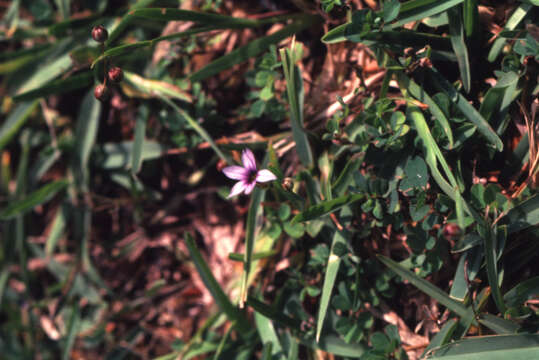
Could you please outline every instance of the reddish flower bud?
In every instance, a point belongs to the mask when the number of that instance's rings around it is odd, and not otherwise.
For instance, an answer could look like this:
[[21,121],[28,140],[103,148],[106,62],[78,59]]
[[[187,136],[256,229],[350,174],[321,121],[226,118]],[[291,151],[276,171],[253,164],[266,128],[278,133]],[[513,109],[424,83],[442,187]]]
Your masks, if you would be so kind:
[[102,84],[100,84],[96,86],[94,90],[94,97],[100,101],[107,101],[110,96],[110,92],[108,88]]
[[96,42],[103,43],[107,40],[108,36],[108,33],[106,29],[101,25],[93,27],[92,32],[92,37]]
[[121,68],[119,67],[114,67],[108,70],[108,77],[110,81],[114,83],[118,83],[122,81],[123,79],[123,72]]

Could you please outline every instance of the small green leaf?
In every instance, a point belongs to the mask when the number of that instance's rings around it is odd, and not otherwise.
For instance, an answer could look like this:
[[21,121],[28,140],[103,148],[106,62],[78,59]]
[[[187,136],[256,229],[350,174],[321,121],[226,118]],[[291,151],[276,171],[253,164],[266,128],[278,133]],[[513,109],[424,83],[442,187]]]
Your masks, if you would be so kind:
[[58,180],[48,184],[28,195],[23,199],[10,204],[0,212],[0,220],[7,220],[28,212],[37,206],[47,202],[59,192],[68,186],[69,182],[65,180]]
[[363,199],[365,198],[365,194],[351,194],[332,199],[332,200],[320,202],[320,203],[311,206],[304,211],[297,215],[292,219],[292,223],[302,222],[315,219],[333,212],[343,207],[344,206]]

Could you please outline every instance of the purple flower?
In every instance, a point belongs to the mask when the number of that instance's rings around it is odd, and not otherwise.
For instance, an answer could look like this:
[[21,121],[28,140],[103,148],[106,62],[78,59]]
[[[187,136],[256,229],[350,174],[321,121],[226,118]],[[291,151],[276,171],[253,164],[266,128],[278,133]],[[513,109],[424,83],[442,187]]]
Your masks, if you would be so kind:
[[256,162],[253,153],[248,148],[242,151],[242,160],[243,166],[229,166],[224,168],[223,172],[227,177],[235,180],[239,180],[232,188],[228,198],[235,196],[243,192],[246,194],[250,194],[256,185],[257,182],[269,182],[277,179],[277,177],[270,171],[266,169],[257,170]]

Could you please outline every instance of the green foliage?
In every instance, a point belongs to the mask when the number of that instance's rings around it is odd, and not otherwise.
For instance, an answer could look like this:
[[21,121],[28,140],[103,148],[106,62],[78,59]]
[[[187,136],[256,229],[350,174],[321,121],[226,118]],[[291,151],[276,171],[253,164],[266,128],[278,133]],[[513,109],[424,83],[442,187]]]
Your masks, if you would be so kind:
[[[339,358],[408,359],[402,328],[387,323],[382,315],[391,310],[410,324],[418,319],[410,313],[411,297],[424,306],[417,290],[439,303],[441,313],[428,315],[442,327],[423,352],[427,359],[531,358],[537,353],[539,313],[533,303],[539,288],[536,266],[539,232],[537,117],[538,74],[537,1],[515,3],[495,40],[480,16],[478,0],[385,0],[373,8],[354,9],[342,0],[294,1],[283,10],[273,0],[252,4],[236,13],[257,8],[256,15],[230,16],[231,9],[221,0],[198,1],[199,10],[178,9],[176,1],[125,1],[118,7],[107,1],[14,1],[10,3],[0,25],[2,91],[0,145],[0,349],[1,359],[68,359],[85,350],[108,359],[149,357],[157,351],[137,351],[154,343],[153,327],[199,307],[196,296],[205,291],[215,304],[196,313],[205,320],[191,333],[181,328],[182,338],[159,347],[158,359],[184,358],[285,359],[314,358],[319,350]],[[230,185],[219,170],[235,164],[246,146],[260,156],[259,168],[270,169],[278,180],[255,187],[248,199],[226,199]],[[365,79],[366,69],[335,69],[337,46],[322,46],[345,41],[362,45],[346,47],[348,53],[371,57],[385,73],[379,87]],[[218,214],[218,225],[244,224],[243,235],[217,236],[212,232]],[[102,45],[91,39],[91,27],[100,24],[110,32]],[[165,315],[161,305],[177,295],[185,308]],[[343,86],[355,70],[359,85],[345,97],[337,86]],[[114,84],[106,75],[111,66],[122,66],[124,81]],[[97,100],[93,85],[107,86],[112,98]],[[208,243],[214,237],[223,242],[241,239],[232,253],[229,245]],[[488,62],[477,61],[483,49],[489,49]],[[181,242],[170,239],[187,229]],[[224,275],[216,265],[235,269]],[[323,30],[341,22],[318,39]],[[152,281],[140,281],[140,271]],[[326,69],[336,78],[324,79]],[[493,336],[473,337],[475,331]],[[170,31],[171,20],[180,24]]]

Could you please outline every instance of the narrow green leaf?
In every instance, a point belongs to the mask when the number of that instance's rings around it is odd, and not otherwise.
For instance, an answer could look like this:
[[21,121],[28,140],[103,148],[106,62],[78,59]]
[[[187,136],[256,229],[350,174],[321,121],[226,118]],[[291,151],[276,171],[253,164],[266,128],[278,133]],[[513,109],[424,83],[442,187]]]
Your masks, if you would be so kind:
[[458,93],[450,83],[433,68],[428,71],[428,72],[436,87],[438,87],[439,91],[445,92],[459,109],[478,129],[495,147],[499,151],[503,151],[503,143],[496,133],[489,124],[469,102],[462,94]]
[[135,174],[139,172],[142,163],[141,159],[142,151],[142,146],[145,138],[146,128],[146,124],[148,119],[149,113],[149,108],[146,106],[141,106],[135,120],[135,132],[133,144],[133,151],[131,167],[131,171]]
[[435,120],[443,130],[449,141],[450,147],[453,147],[454,142],[453,138],[453,134],[448,120],[444,113],[438,105],[423,88],[411,79],[403,72],[398,71],[397,75],[399,86],[403,92],[406,91],[415,98],[428,106],[428,111],[433,115]]
[[471,77],[468,53],[464,37],[464,27],[461,16],[461,6],[456,6],[448,10],[449,28],[450,36],[453,49],[456,55],[462,82],[466,92],[469,93],[471,85]]
[[331,44],[346,41],[347,39],[345,35],[346,31],[346,29],[349,23],[345,23],[338,26],[328,31],[321,39],[321,41],[327,44]]
[[37,206],[47,202],[59,192],[65,188],[70,183],[66,180],[57,180],[44,186],[25,197],[24,199],[10,203],[6,208],[0,212],[0,220],[7,220],[30,211]]
[[332,185],[332,192],[337,196],[342,196],[346,191],[353,180],[353,175],[358,169],[362,162],[362,158],[351,158],[346,164],[344,168],[341,173],[337,179]]
[[265,195],[265,190],[255,187],[251,196],[251,200],[247,217],[245,236],[245,242],[244,265],[240,293],[240,307],[243,307],[243,305],[247,299],[249,277],[251,270],[253,257],[254,245],[256,233],[256,225],[262,212],[261,203]]
[[520,334],[518,335],[503,335],[476,337],[457,341],[434,350],[427,356],[427,359],[460,360],[470,359],[479,360],[528,360],[535,359],[539,351],[539,335],[533,334]]
[[157,93],[160,98],[182,116],[188,123],[203,139],[209,143],[212,148],[221,159],[227,163],[232,164],[232,162],[229,157],[222,152],[205,129],[186,112],[175,104],[172,100],[169,99],[165,96],[160,93]]
[[11,113],[0,128],[0,152],[17,133],[24,124],[30,115],[37,105],[37,101],[32,101],[19,104]]
[[56,246],[64,231],[67,223],[67,219],[68,213],[65,208],[62,206],[58,208],[58,209],[54,218],[51,230],[48,236],[45,247],[46,255],[50,256],[54,253]]
[[205,285],[212,295],[216,303],[227,316],[229,320],[235,322],[238,327],[239,331],[243,333],[249,331],[249,326],[245,318],[231,302],[220,286],[216,279],[214,277],[208,265],[198,250],[194,241],[194,240],[190,234],[186,232],[184,236],[186,244],[192,259]]
[[478,0],[465,0],[463,6],[463,18],[464,26],[466,37],[471,38],[475,35],[476,29],[478,26],[479,19],[478,6]]
[[124,71],[124,75],[125,81],[136,89],[144,93],[150,97],[161,97],[158,95],[165,95],[171,98],[190,103],[192,102],[192,97],[173,84],[163,81],[153,80],[144,78],[134,73],[128,71]]
[[518,324],[512,321],[492,315],[493,314],[484,313],[486,314],[481,314],[478,320],[481,324],[500,335],[505,335],[514,334],[521,328]]
[[447,321],[440,330],[431,340],[429,344],[421,356],[422,358],[433,349],[440,347],[446,344],[450,341],[453,334],[458,324],[457,320],[453,318]]
[[458,301],[463,302],[468,291],[468,285],[466,281],[465,274],[465,262],[467,259],[467,253],[461,255],[456,269],[454,277],[449,296],[453,299]]
[[237,49],[219,58],[191,75],[190,80],[194,82],[201,81],[235,65],[244,62],[250,58],[258,55],[267,50],[272,44],[276,44],[282,40],[311,26],[320,19],[316,16],[308,15],[303,15],[296,21],[286,26],[282,29],[272,34],[252,41],[248,44]]
[[334,335],[327,335],[323,336],[316,342],[310,339],[300,338],[300,342],[305,345],[313,349],[320,349],[334,355],[339,356],[350,358],[359,358],[365,354],[367,350],[366,346],[362,344],[348,344],[338,337]]
[[297,319],[293,319],[282,312],[270,306],[251,296],[248,296],[247,305],[253,308],[257,312],[272,320],[277,322],[293,330],[300,332],[301,321]]
[[399,15],[396,22],[387,26],[390,29],[394,29],[410,22],[423,19],[443,12],[463,2],[465,0],[412,0],[401,4]]
[[148,7],[153,4],[157,0],[139,0],[130,7],[128,12],[121,18],[120,22],[116,23],[112,29],[108,29],[109,31],[109,35],[107,40],[105,43],[105,48],[110,48],[111,46],[122,33],[129,25],[132,21],[134,17],[130,14],[134,11],[144,8]]
[[[133,153],[132,149],[134,144],[131,142],[123,142],[121,143],[109,143],[97,146],[95,153],[95,159],[98,166],[105,169],[123,168],[127,169],[132,163],[131,157]],[[144,161],[158,158],[164,155],[167,149],[165,146],[155,142],[145,141],[142,147],[142,153],[141,157],[143,162]]]
[[19,94],[12,98],[16,101],[25,101],[48,96],[55,94],[62,94],[90,86],[94,83],[93,75],[91,71],[86,71],[79,74],[51,81],[42,86]]
[[86,189],[89,178],[89,172],[88,163],[97,135],[102,106],[100,101],[96,99],[91,88],[86,94],[83,99],[77,121],[75,132],[75,149],[74,166],[79,187]]
[[259,24],[257,21],[249,19],[232,17],[224,15],[186,10],[173,8],[145,8],[143,9],[137,9],[129,12],[129,15],[136,17],[141,17],[153,20],[154,21],[192,21],[199,24],[210,25],[215,25],[217,24],[229,28],[235,28],[254,27]]
[[304,94],[303,79],[295,58],[296,49],[293,48],[289,49],[281,49],[280,54],[284,73],[286,81],[288,101],[290,106],[290,114],[292,133],[296,146],[296,151],[303,165],[309,167],[313,167],[313,158],[312,153],[307,136],[304,129],[303,122],[304,100]]
[[495,229],[491,229],[489,226],[484,229],[484,234],[482,234],[484,242],[487,273],[489,284],[491,288],[494,301],[499,311],[504,314],[506,310],[506,307],[501,294],[500,285],[498,281],[497,254],[496,241],[497,243]]
[[71,358],[71,351],[75,342],[77,336],[80,330],[81,320],[80,310],[77,302],[72,308],[72,312],[67,331],[67,336],[62,358],[63,360],[67,360]]
[[10,271],[8,267],[3,267],[3,268],[0,272],[0,305],[1,307],[2,303],[4,293],[8,279],[9,279]]
[[508,234],[517,232],[539,224],[539,195],[535,195],[511,209],[508,213],[499,220],[499,224],[508,224]]
[[533,298],[539,294],[539,276],[537,276],[524,281],[523,281],[514,287],[504,295],[504,299],[508,306],[511,307],[521,306],[526,301]]
[[269,351],[270,359],[285,359],[284,353],[278,337],[274,327],[271,321],[266,317],[258,312],[255,312],[254,316],[255,324],[261,339],[264,345],[269,344],[271,345],[271,351]]
[[340,231],[335,231],[332,241],[331,249],[325,273],[317,319],[316,334],[316,341],[319,341],[326,316],[332,291],[334,287],[336,278],[340,264],[341,258],[335,252],[336,248],[346,244],[346,239]]
[[304,211],[298,214],[292,219],[292,223],[307,221],[315,219],[333,212],[343,207],[344,206],[363,199],[366,196],[363,194],[351,194],[336,198],[327,201],[323,201],[317,204],[311,206]]
[[[505,25],[504,30],[514,30],[516,27],[524,18],[533,7],[533,5],[526,3],[522,3],[515,9]],[[494,42],[491,48],[487,57],[489,62],[494,62],[499,55],[503,48],[507,40],[502,37],[498,37]]]
[[[409,270],[392,260],[381,255],[376,257],[385,265],[398,275],[407,280],[416,287],[464,319],[473,319],[474,316],[472,309],[466,307],[461,303],[452,299],[444,292],[426,280],[421,278]],[[474,319],[472,323],[476,323]]]

